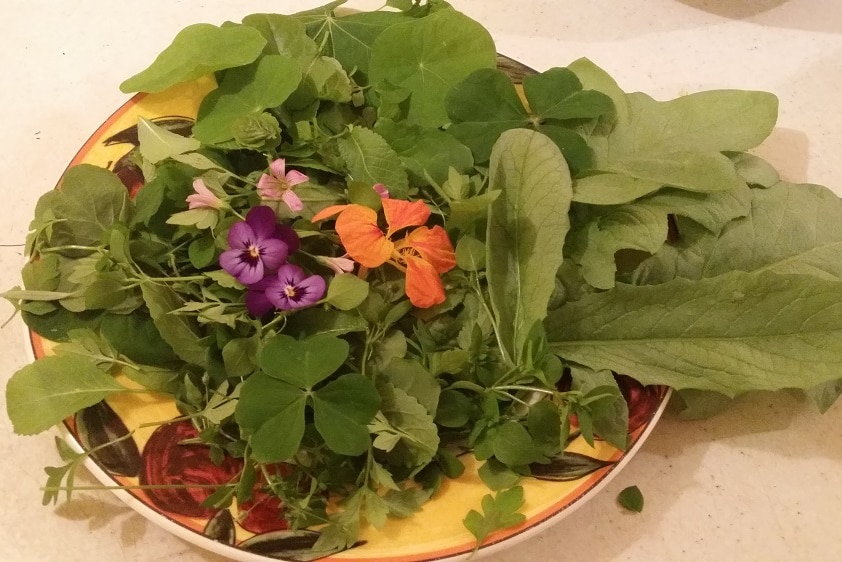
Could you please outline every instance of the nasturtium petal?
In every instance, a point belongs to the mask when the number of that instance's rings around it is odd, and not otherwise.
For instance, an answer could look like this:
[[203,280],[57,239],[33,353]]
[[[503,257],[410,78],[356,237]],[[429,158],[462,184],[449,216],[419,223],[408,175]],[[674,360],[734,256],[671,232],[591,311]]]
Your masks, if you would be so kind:
[[407,266],[406,279],[406,293],[413,305],[420,308],[427,308],[444,302],[446,297],[441,279],[438,273],[431,263],[421,258],[411,255],[405,256]]
[[264,48],[266,41],[258,31],[250,27],[238,25],[227,25],[220,27],[204,23],[187,26],[176,35],[171,45],[164,50],[148,68],[123,82],[120,86],[121,91],[125,93],[140,91],[149,92],[159,92],[176,84],[193,80],[217,71],[246,65],[253,62],[260,54]]
[[394,250],[394,245],[385,235],[377,224],[377,213],[372,209],[358,205],[349,205],[340,214],[336,221],[335,228],[346,251],[350,257],[365,267],[378,267],[387,261]]
[[411,247],[440,274],[449,271],[456,265],[454,250],[446,231],[441,227],[437,225],[431,228],[421,227],[416,229],[409,233],[405,239],[399,243],[397,247]]
[[431,212],[425,202],[421,200],[417,200],[413,202],[403,200],[387,198],[382,201],[384,213],[389,230],[389,236],[402,229],[413,226],[420,226],[426,223],[430,216]]

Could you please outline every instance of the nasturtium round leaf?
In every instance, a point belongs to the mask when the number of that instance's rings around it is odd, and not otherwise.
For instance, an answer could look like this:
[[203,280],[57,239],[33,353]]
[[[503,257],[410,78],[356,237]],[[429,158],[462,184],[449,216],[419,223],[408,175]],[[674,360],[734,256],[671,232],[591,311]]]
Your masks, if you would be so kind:
[[259,358],[259,366],[268,375],[301,388],[311,388],[334,372],[343,364],[349,353],[349,345],[345,340],[331,335],[318,334],[300,341],[283,334],[272,338],[265,343]]
[[164,50],[148,68],[123,82],[120,86],[121,91],[125,93],[140,91],[149,92],[160,92],[176,84],[193,80],[217,71],[249,64],[258,57],[266,45],[266,41],[259,31],[250,27],[237,25],[228,25],[220,27],[204,23],[199,23],[187,27],[177,34],[171,45]]
[[375,84],[387,81],[394,85],[408,88],[413,91],[408,114],[408,120],[419,125],[436,127],[447,123],[448,119],[444,106],[445,96],[452,86],[479,68],[493,68],[496,64],[496,50],[490,34],[477,22],[454,10],[442,10],[426,17],[391,26],[383,31],[373,43],[369,65],[370,83]]

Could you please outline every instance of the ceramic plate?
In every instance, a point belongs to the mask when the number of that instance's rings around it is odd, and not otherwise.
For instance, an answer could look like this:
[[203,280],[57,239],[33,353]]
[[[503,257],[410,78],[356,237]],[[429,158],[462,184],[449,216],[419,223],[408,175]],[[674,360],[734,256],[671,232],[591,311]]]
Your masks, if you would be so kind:
[[[165,529],[208,550],[238,561],[312,560],[306,551],[318,535],[318,530],[289,531],[285,528],[281,506],[269,496],[257,494],[250,503],[221,510],[203,508],[201,503],[212,491],[213,485],[223,483],[239,472],[240,461],[227,459],[219,465],[212,462],[206,447],[180,444],[197,434],[189,421],[179,421],[175,404],[166,398],[145,393],[119,395],[82,412],[64,422],[68,439],[78,450],[90,449],[134,430],[133,436],[88,458],[87,467],[104,485],[145,486],[144,490],[130,488],[116,492],[131,507]],[[624,453],[599,440],[592,448],[580,437],[575,439],[562,455],[535,469],[535,477],[523,480],[525,523],[491,535],[480,552],[490,553],[529,537],[570,513],[607,483],[640,447],[661,414],[669,396],[666,387],[642,387],[627,377],[618,377],[630,408],[630,447]],[[477,475],[478,465],[469,453],[462,458],[467,468],[462,478],[447,481],[421,512],[409,518],[389,520],[381,531],[365,526],[358,545],[325,560],[402,562],[462,559],[469,555],[476,544],[461,522],[467,511],[478,508],[488,490]],[[176,132],[189,132],[201,99],[214,86],[210,80],[202,80],[157,94],[135,96],[108,119],[81,149],[70,165],[88,163],[112,169],[132,193],[142,186],[143,176],[128,155],[137,144],[136,122],[140,115]],[[51,342],[33,332],[29,335],[35,357],[50,353]],[[528,70],[510,61],[501,65],[514,75]],[[167,486],[182,483],[200,486],[186,490]]]

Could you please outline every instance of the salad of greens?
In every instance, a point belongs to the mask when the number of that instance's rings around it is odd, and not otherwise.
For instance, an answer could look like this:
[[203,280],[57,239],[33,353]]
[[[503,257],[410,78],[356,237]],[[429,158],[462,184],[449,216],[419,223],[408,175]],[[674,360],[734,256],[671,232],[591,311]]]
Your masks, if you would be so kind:
[[[196,119],[138,120],[135,149],[112,171],[84,164],[68,169],[59,188],[40,197],[27,241],[22,286],[5,292],[32,331],[57,342],[53,352],[16,372],[6,386],[8,414],[17,434],[35,435],[119,392],[167,393],[218,466],[236,458],[238,470],[203,500],[209,507],[248,502],[257,491],[280,499],[290,529],[319,528],[311,551],[322,555],[354,546],[364,521],[378,528],[389,517],[409,517],[464,467],[460,455],[471,454],[483,463],[479,475],[495,494],[464,519],[479,542],[495,529],[521,522],[519,481],[562,453],[573,435],[627,447],[629,415],[616,375],[674,388],[695,412],[749,390],[802,389],[826,410],[842,390],[842,201],[824,186],[783,182],[773,167],[748,151],[761,143],[775,127],[778,100],[769,92],[712,90],[661,102],[641,93],[626,93],[593,62],[583,59],[517,80],[498,68],[494,43],[485,28],[440,0],[390,0],[383,10],[337,15],[342,1],[293,15],[253,14],[236,23],[192,25],[183,30],[149,67],[121,84],[124,92],[157,92],[211,75],[217,86],[202,100]],[[45,502],[70,489],[79,457],[63,448],[67,466],[49,468]],[[142,178],[142,189],[126,189],[132,173]]]

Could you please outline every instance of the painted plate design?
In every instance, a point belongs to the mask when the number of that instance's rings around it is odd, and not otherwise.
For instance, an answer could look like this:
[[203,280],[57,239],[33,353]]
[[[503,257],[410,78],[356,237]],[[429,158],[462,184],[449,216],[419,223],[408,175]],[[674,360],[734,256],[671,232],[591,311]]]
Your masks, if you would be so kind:
[[[283,517],[283,506],[272,496],[257,490],[251,502],[220,510],[203,507],[202,502],[220,485],[240,472],[242,460],[230,458],[214,463],[207,447],[183,443],[197,435],[190,421],[180,419],[176,405],[169,398],[148,393],[125,393],[89,408],[64,422],[68,441],[81,452],[134,432],[131,436],[90,456],[85,466],[105,485],[144,486],[148,489],[117,490],[116,494],[139,513],[174,534],[208,550],[238,561],[298,560],[373,561],[406,562],[461,559],[468,557],[476,544],[461,522],[468,510],[479,508],[482,497],[489,492],[477,474],[478,465],[469,453],[462,458],[467,470],[459,479],[448,480],[419,513],[408,518],[389,520],[381,531],[364,526],[359,543],[346,551],[321,557],[308,550],[318,536],[318,530],[288,530]],[[532,466],[534,477],[523,480],[525,522],[489,536],[480,553],[491,553],[537,533],[562,518],[597,492],[639,449],[664,409],[669,393],[666,387],[643,387],[628,377],[617,377],[629,405],[630,447],[625,453],[599,440],[592,449],[580,436],[549,464]],[[188,134],[201,99],[214,85],[208,78],[160,93],[136,95],[112,115],[83,146],[70,165],[89,163],[113,170],[133,195],[143,184],[143,176],[129,155],[137,145],[137,118],[143,116],[174,132]],[[30,342],[36,358],[49,354],[53,342],[31,331]],[[531,71],[512,60],[503,60],[500,66],[515,77]],[[190,483],[189,490],[172,486]],[[121,377],[121,382],[130,387],[133,383]]]

